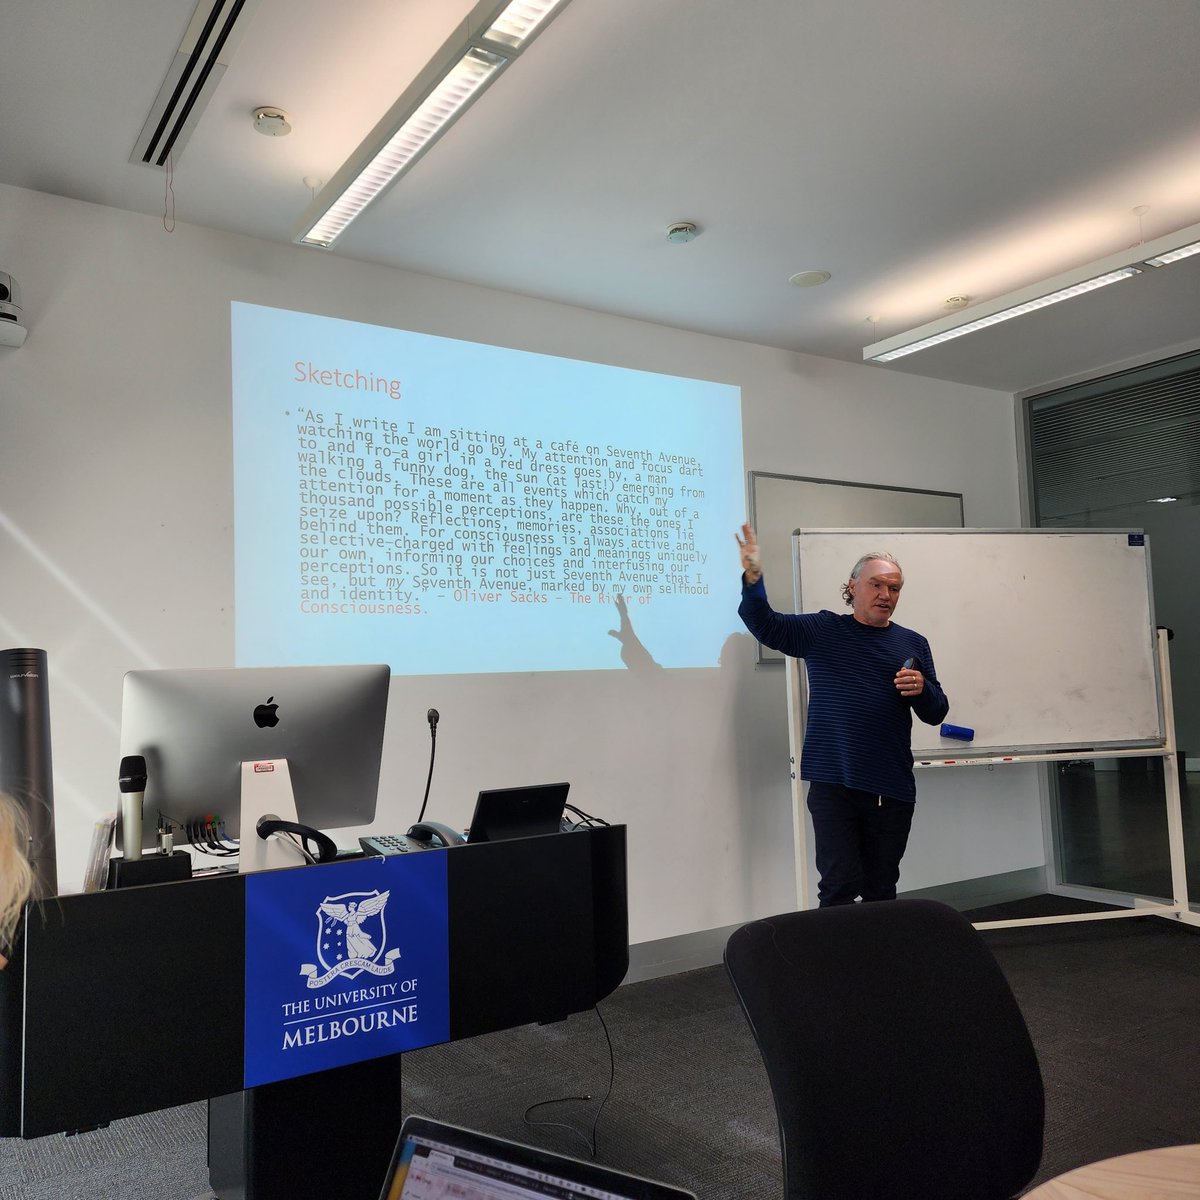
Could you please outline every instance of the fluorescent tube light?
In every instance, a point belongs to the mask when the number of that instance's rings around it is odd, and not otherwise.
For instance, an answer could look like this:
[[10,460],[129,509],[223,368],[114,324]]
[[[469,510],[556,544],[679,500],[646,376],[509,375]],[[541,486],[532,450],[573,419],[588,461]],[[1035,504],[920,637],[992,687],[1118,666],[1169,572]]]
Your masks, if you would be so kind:
[[486,40],[503,43],[515,48],[523,46],[539,31],[542,24],[556,8],[561,6],[563,0],[512,0],[483,36]]
[[864,360],[885,363],[1096,289],[1140,273],[1147,267],[1158,267],[1200,252],[1200,226],[1194,225],[1170,235],[1134,247],[978,305],[868,346],[863,351]]
[[504,58],[471,48],[450,70],[433,91],[345,187],[324,213],[298,241],[327,248],[374,198],[399,176],[463,109],[505,63]]
[[1196,241],[1190,244],[1144,260],[1149,266],[1160,267],[1195,254],[1200,253],[1200,241]]
[[1129,266],[1012,306],[956,327],[874,356],[872,361],[887,362],[941,343],[1085,293],[1140,273],[1137,267]]
[[309,206],[293,229],[293,241],[328,249],[358,215],[404,173],[526,47],[569,0],[481,0],[444,45]]

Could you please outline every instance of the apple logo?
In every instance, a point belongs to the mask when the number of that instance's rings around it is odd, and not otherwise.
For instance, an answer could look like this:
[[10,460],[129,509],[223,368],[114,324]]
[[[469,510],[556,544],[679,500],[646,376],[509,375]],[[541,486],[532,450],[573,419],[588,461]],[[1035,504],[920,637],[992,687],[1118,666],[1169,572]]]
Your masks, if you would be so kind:
[[267,703],[257,705],[253,711],[253,718],[258,728],[273,728],[280,722],[277,714],[278,704],[273,702],[273,696],[269,696]]

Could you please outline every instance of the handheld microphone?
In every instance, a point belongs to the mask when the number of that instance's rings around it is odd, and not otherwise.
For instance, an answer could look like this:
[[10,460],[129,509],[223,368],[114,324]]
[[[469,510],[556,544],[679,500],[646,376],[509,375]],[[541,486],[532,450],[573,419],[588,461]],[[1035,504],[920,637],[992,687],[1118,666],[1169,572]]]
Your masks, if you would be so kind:
[[139,861],[142,857],[142,824],[143,806],[147,775],[145,757],[138,755],[123,757],[120,764],[119,787],[121,794],[121,806],[120,811],[123,854],[126,861]]

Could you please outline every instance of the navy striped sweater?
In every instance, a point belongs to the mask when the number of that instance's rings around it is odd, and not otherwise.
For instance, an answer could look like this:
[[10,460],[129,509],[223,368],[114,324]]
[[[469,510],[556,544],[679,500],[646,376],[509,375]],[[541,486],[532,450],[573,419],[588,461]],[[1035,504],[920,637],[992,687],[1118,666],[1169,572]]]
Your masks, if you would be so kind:
[[[764,646],[806,661],[809,697],[801,766],[803,780],[837,784],[914,803],[916,794],[911,751],[911,712],[930,725],[942,722],[950,705],[938,681],[929,644],[923,636],[894,622],[881,629],[860,623],[849,613],[779,614],[770,607],[762,579],[750,586],[744,582],[739,614],[748,629]],[[894,684],[895,674],[910,655],[926,680],[922,694],[914,699],[901,696]]]

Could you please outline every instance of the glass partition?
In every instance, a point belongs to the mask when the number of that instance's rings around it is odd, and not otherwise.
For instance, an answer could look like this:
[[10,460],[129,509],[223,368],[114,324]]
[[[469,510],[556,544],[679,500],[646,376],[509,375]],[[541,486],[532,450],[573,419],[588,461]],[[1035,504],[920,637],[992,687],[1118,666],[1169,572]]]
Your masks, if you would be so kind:
[[[1170,657],[1189,893],[1194,905],[1200,898],[1200,614],[1195,601],[1200,572],[1200,353],[1194,353],[1026,399],[1025,408],[1034,524],[1038,527],[1144,529],[1148,535],[1157,624],[1171,629]],[[1171,895],[1162,757],[1056,763],[1051,772],[1058,883],[1159,898]],[[1104,587],[1104,580],[1078,580],[1079,588]]]

